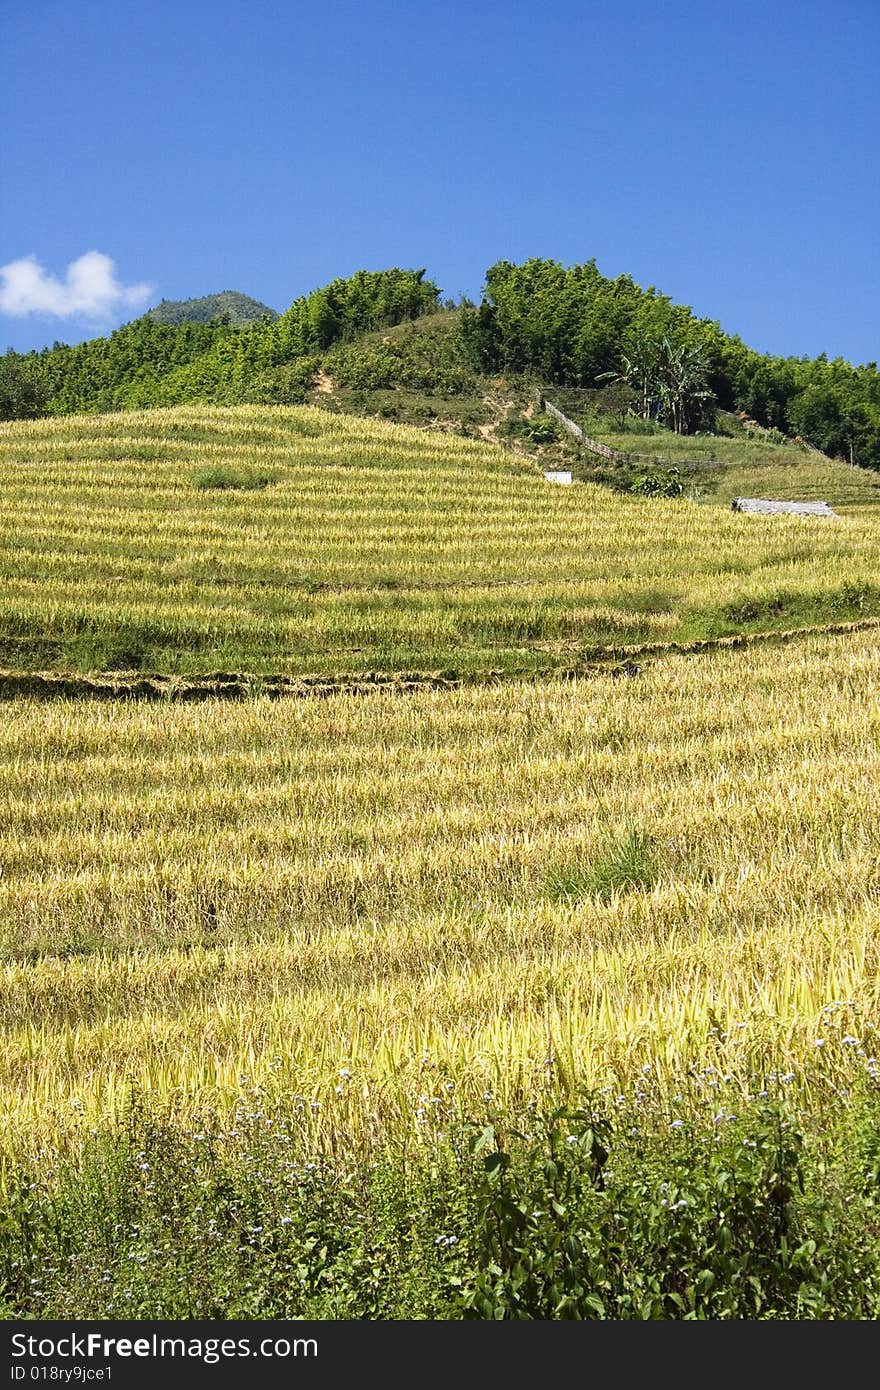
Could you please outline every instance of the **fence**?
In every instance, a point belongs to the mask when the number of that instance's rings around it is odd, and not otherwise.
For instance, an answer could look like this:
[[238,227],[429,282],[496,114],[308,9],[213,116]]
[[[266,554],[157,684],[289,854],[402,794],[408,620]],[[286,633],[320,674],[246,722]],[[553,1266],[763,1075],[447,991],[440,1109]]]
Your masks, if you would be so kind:
[[[582,429],[537,390],[536,397],[538,406],[555,419],[590,452],[615,462],[669,468],[677,466],[670,460],[658,456],[618,450],[586,435]],[[798,436],[788,442],[803,447],[822,458],[827,457],[815,445],[802,437]],[[715,467],[717,462],[711,458],[702,459],[691,456],[687,460],[688,468]],[[719,413],[742,423],[747,423],[763,433],[772,433],[752,420],[743,421],[743,417],[719,408]]]
[[[657,456],[618,450],[586,435],[580,426],[566,416],[540,393],[538,393],[538,405],[554,418],[590,452],[618,463],[649,465],[666,469],[676,466],[670,460]],[[704,460],[688,459],[689,466],[699,465],[710,466],[714,462],[708,459]]]

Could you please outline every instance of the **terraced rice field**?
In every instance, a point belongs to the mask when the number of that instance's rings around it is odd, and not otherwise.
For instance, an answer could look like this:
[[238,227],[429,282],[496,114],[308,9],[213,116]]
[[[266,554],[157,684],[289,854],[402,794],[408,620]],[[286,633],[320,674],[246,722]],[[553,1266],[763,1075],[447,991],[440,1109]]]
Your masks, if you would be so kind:
[[[0,1008],[6,1141],[45,1138],[113,1115],[131,1082],[181,1115],[230,1106],[242,1073],[258,1081],[280,1065],[298,1092],[322,1104],[349,1133],[378,1120],[417,1130],[418,1096],[447,1077],[478,1098],[485,1089],[511,1105],[540,1083],[548,1057],[570,1083],[610,1084],[647,1066],[664,1085],[698,1062],[746,1076],[782,1068],[835,1069],[845,1061],[844,1034],[870,1049],[879,1020],[877,919],[880,843],[877,815],[880,655],[874,633],[809,639],[794,646],[660,660],[633,681],[611,677],[363,696],[340,693],[321,701],[172,704],[19,701],[5,706],[0,738]],[[342,1070],[355,1081],[336,1096]]]
[[[638,500],[596,486],[550,487],[531,464],[489,445],[302,409],[191,409],[6,425],[0,437],[0,1317],[874,1316],[880,1301],[876,1181],[880,860],[880,543],[874,478],[813,461],[797,479],[840,509],[838,522],[740,516],[713,502]],[[753,493],[768,496],[776,474],[727,444]]]
[[599,649],[861,618],[880,613],[880,532],[874,519],[875,479],[834,464],[809,465],[810,485],[842,510],[838,523],[734,516],[725,507],[631,499],[588,484],[567,489],[547,485],[533,465],[489,445],[306,409],[190,408],[113,416],[73,417],[5,425],[0,432],[0,665],[8,670],[98,671],[135,670],[191,676],[213,672],[345,676],[366,672],[439,672],[454,676],[546,672],[591,660]]

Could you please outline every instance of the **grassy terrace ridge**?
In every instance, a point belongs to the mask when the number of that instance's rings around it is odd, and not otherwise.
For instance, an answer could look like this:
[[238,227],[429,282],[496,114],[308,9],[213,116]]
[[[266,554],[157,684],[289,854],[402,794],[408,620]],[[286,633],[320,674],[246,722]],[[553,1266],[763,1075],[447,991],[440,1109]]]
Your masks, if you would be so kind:
[[803,443],[743,421],[726,412],[716,412],[716,432],[682,435],[632,419],[624,429],[621,421],[581,411],[578,402],[585,393],[547,387],[546,399],[557,405],[592,438],[620,452],[640,456],[637,462],[616,468],[563,434],[560,443],[576,476],[587,480],[605,477],[615,486],[625,486],[639,475],[669,466],[677,470],[688,498],[709,505],[728,506],[737,496],[759,496],[770,499],[813,501],[824,500],[849,515],[872,515],[880,504],[880,474],[851,466],[808,449]]
[[[880,614],[880,530],[876,521],[877,480],[873,475],[788,450],[778,465],[779,477],[841,509],[837,523],[735,516],[721,504],[631,498],[592,483],[564,490],[544,483],[539,466],[495,445],[302,407],[180,407],[175,409],[12,423],[0,429],[0,667],[8,671],[98,672],[139,671],[194,678],[218,671],[303,677],[427,672],[448,680],[487,673],[530,674],[569,669],[598,649],[722,638],[733,634],[853,621]],[[721,442],[752,493],[765,494],[771,482],[766,447],[732,439]]]

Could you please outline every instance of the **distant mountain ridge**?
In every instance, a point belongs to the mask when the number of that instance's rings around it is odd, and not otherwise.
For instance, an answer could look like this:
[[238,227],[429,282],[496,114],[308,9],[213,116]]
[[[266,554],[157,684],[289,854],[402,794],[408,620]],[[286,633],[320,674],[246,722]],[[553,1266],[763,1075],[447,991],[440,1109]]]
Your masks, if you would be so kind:
[[156,322],[177,326],[187,323],[206,323],[227,316],[230,324],[234,326],[254,323],[266,318],[274,320],[279,317],[278,313],[266,305],[243,293],[228,290],[220,293],[182,301],[171,301],[163,299],[159,305],[149,310],[144,316]]

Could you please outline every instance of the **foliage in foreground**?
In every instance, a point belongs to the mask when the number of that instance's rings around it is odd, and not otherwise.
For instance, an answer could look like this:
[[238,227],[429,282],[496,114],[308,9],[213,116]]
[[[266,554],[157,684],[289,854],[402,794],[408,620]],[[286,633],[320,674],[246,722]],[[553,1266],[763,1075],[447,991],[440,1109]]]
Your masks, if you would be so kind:
[[873,1074],[822,1131],[800,1116],[780,1085],[747,1098],[719,1081],[712,1100],[663,1105],[644,1080],[626,1097],[587,1097],[580,1108],[532,1107],[517,1117],[492,1112],[478,1124],[462,1119],[451,1096],[424,1098],[423,1135],[405,1144],[352,1153],[311,1152],[304,1144],[304,1098],[273,1099],[265,1090],[243,1094],[232,1131],[182,1129],[135,1104],[125,1129],[93,1133],[77,1157],[6,1174],[0,1247],[0,1308],[11,1317],[648,1319],[863,1318],[880,1312],[878,1095]]

